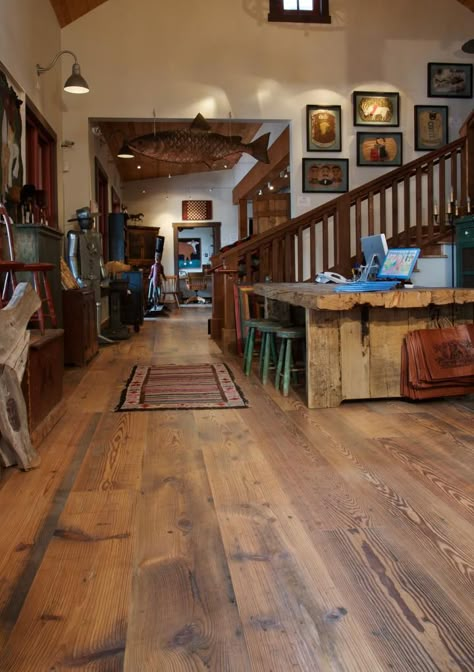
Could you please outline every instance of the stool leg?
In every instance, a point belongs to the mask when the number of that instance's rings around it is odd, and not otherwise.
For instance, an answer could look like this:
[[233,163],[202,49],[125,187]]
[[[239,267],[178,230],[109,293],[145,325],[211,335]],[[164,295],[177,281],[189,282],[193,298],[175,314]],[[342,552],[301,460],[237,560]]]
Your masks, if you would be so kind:
[[275,387],[278,391],[280,387],[280,380],[282,372],[285,354],[286,339],[282,338],[281,340],[278,359],[276,370],[275,379]]
[[292,349],[292,342],[289,338],[286,347],[286,351],[284,371],[283,380],[283,396],[288,396],[289,392],[290,377],[291,371]]
[[261,379],[263,384],[266,384],[268,380],[268,375],[270,360],[270,355],[272,348],[272,343],[274,348],[273,340],[274,336],[271,332],[266,334],[265,347],[263,361],[263,367]]
[[246,376],[250,375],[252,362],[254,345],[255,335],[255,327],[249,327],[247,337],[245,344],[244,359],[244,372]]
[[264,362],[265,352],[267,347],[268,337],[269,334],[266,332],[261,332],[261,344],[259,356],[259,375],[260,379],[262,379],[264,367]]

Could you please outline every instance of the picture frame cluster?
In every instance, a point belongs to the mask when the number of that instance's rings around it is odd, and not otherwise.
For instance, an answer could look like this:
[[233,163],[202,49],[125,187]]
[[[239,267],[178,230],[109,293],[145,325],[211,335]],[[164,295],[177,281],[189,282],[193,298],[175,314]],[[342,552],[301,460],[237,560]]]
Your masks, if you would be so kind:
[[[355,90],[352,94],[353,125],[368,128],[356,133],[356,153],[357,167],[395,167],[403,165],[403,133],[386,129],[400,127],[400,94],[396,91],[387,92]],[[342,110],[340,105],[311,104],[306,106],[306,150],[313,153],[342,152]],[[430,62],[427,67],[427,96],[434,98],[473,98],[473,64]],[[303,193],[342,193],[349,190],[349,160],[329,157],[319,158],[303,158]],[[414,105],[414,151],[433,151],[449,143],[448,130],[449,107],[445,105]]]

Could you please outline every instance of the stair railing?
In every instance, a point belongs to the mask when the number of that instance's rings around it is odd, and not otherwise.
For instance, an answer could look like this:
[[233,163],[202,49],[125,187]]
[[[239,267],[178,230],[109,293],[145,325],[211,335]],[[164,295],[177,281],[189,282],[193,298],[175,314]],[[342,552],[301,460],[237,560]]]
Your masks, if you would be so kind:
[[210,332],[212,337],[223,341],[224,350],[234,341],[233,285],[237,282],[250,283],[269,281],[278,282],[300,282],[313,281],[317,273],[323,270],[332,270],[349,276],[356,260],[361,261],[360,237],[384,232],[390,247],[423,247],[448,235],[452,215],[470,212],[470,197],[474,198],[473,169],[468,177],[468,158],[472,162],[472,151],[468,153],[468,146],[474,147],[474,114],[462,126],[465,133],[457,140],[348,192],[314,209],[220,253],[213,258],[214,279],[213,288],[213,313]]

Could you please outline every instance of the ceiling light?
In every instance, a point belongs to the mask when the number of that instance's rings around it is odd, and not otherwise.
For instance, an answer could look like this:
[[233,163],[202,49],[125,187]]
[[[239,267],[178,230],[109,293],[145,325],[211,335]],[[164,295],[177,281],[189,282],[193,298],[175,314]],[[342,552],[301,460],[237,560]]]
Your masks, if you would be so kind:
[[262,196],[263,194],[263,193],[262,189],[259,189],[258,192],[258,196]]
[[77,58],[74,53],[68,50],[64,50],[59,52],[48,66],[43,67],[38,64],[36,66],[36,70],[38,76],[50,70],[55,64],[61,55],[67,53],[73,56],[75,62],[72,67],[72,72],[64,84],[64,90],[67,92],[77,94],[81,94],[89,92],[89,87],[86,81],[81,75],[80,68]]
[[141,169],[141,165],[137,165],[137,169],[140,170]]
[[127,143],[125,141],[122,146],[117,153],[117,157],[120,158],[128,159],[130,158],[134,158],[134,154],[131,151]]
[[271,183],[272,182],[268,182],[267,185],[269,190],[271,191],[275,188],[274,187]]

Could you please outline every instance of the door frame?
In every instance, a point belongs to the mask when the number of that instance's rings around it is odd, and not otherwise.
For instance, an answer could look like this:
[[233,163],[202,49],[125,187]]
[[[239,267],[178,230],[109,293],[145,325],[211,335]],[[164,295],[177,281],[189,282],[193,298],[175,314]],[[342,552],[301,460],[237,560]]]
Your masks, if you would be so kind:
[[183,222],[173,223],[173,229],[174,263],[174,273],[179,279],[178,256],[179,229],[209,228],[213,228],[213,253],[216,254],[220,250],[221,244],[221,222],[204,222]]

